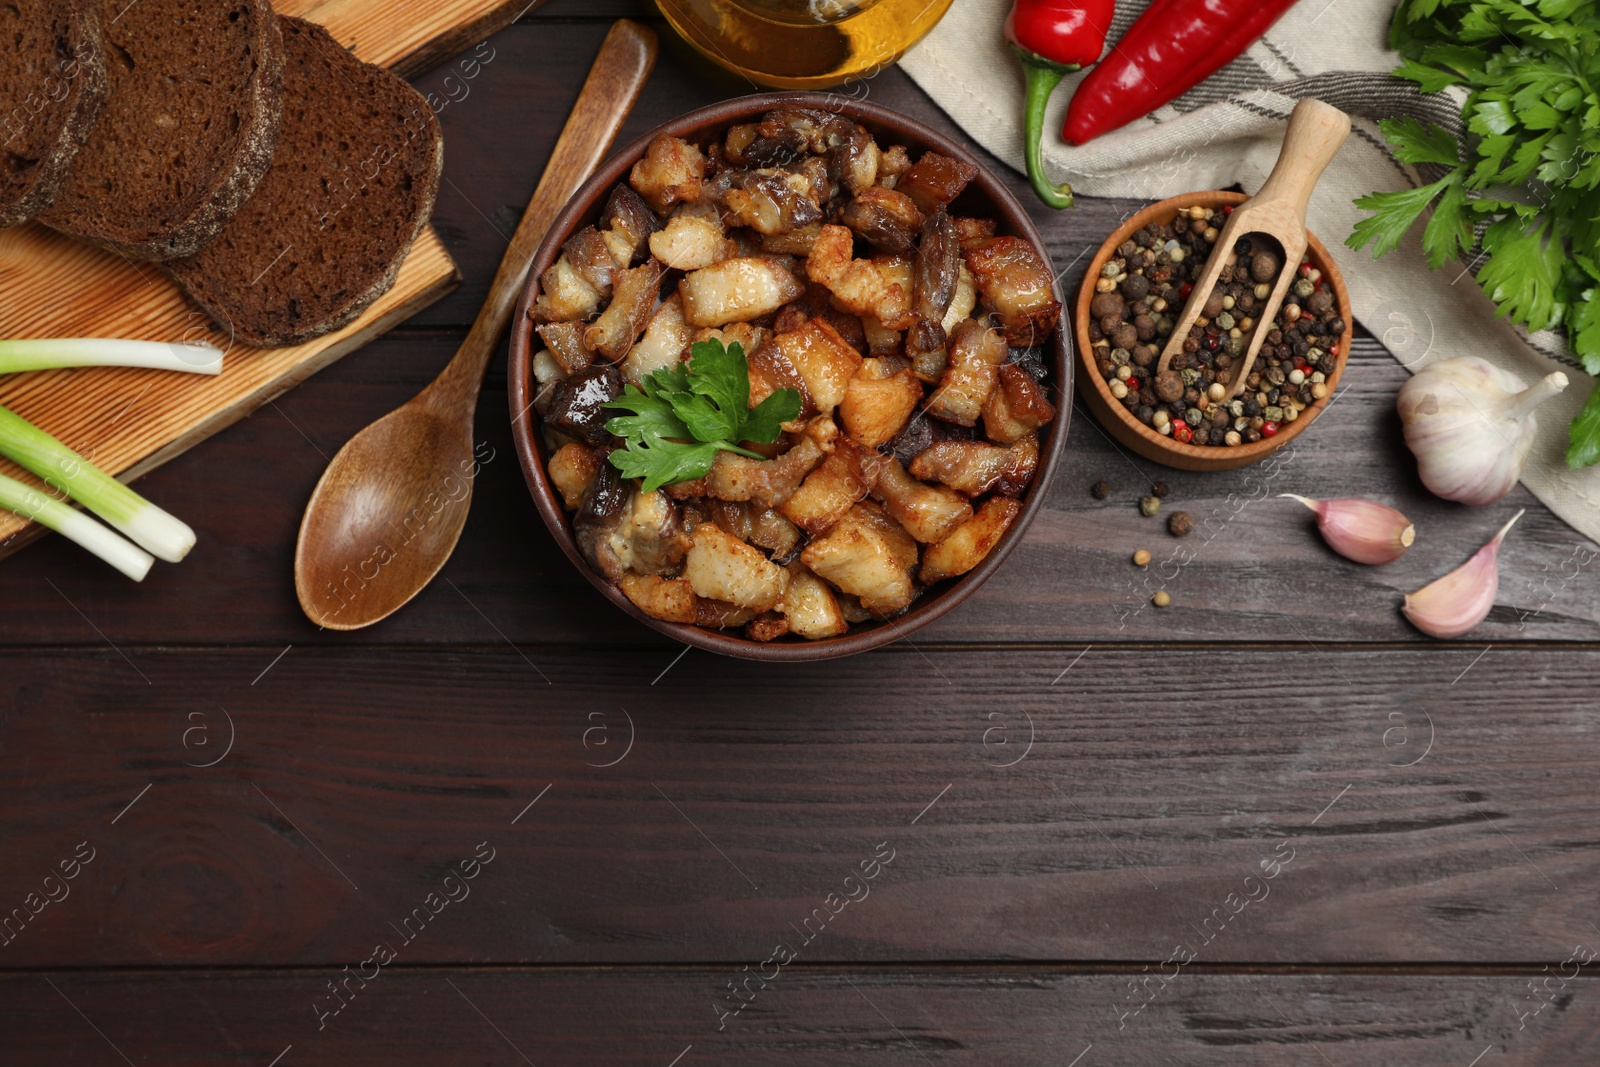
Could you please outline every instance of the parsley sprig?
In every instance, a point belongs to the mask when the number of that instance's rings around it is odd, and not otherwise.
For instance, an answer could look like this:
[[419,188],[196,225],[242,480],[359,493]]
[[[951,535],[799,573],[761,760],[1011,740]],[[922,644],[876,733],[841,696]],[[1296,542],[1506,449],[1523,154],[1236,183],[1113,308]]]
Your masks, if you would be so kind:
[[610,452],[610,462],[627,478],[642,478],[644,491],[701,477],[709,471],[718,451],[728,451],[760,460],[763,456],[741,446],[740,442],[771,443],[777,440],[782,424],[798,416],[802,403],[798,391],[788,388],[775,391],[753,409],[749,407],[749,366],[741,346],[736,342],[726,347],[716,339],[694,343],[689,361],[658,370],[643,379],[642,388],[629,384],[621,396],[604,406],[634,412],[608,420],[606,430],[625,441],[627,447]]
[[[1358,223],[1347,243],[1355,249],[1372,243],[1374,256],[1390,252],[1431,205],[1433,211],[1422,232],[1422,246],[1435,270],[1454,257],[1481,250],[1476,279],[1502,315],[1532,330],[1562,328],[1590,374],[1600,375],[1600,7],[1592,0],[1400,0],[1391,26],[1389,43],[1406,58],[1395,74],[1431,94],[1456,85],[1470,91],[1462,111],[1469,134],[1462,146],[1446,130],[1408,118],[1384,120],[1382,128],[1400,162],[1428,166],[1443,177],[1417,188],[1357,198],[1356,205],[1374,214]],[[1568,465],[1582,468],[1600,462],[1600,389],[1595,390],[1569,430]],[[1478,249],[1476,224],[1487,223]]]

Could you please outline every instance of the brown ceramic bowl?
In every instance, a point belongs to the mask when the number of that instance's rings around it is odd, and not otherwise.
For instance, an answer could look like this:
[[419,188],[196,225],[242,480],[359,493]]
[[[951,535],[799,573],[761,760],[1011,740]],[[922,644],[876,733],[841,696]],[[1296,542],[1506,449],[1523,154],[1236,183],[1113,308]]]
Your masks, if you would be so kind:
[[927,148],[977,166],[978,174],[952,206],[958,214],[996,218],[1000,234],[1019,236],[1031,242],[1048,264],[1047,248],[1014,195],[970,151],[930,128],[875,104],[822,93],[770,93],[733,99],[683,115],[647,133],[610,158],[574,196],[553,224],[534,259],[512,326],[509,367],[510,408],[517,453],[535,503],[562,551],[602,594],[624,612],[673,639],[720,654],[765,661],[813,661],[855,654],[892,643],[933,622],[969,596],[1000,567],[1039,511],[1056,470],[1068,428],[1072,366],[1065,316],[1045,353],[1059,414],[1042,434],[1040,466],[1014,525],[977,568],[924,594],[906,613],[890,621],[859,624],[840,637],[815,641],[789,636],[768,644],[745,639],[741,630],[718,631],[658,620],[643,613],[584,559],[574,540],[571,520],[546,475],[547,456],[537,414],[531,409],[535,391],[531,369],[534,335],[527,311],[537,295],[540,275],[558,258],[562,244],[580,228],[595,221],[611,188],[623,179],[655,135],[664,132],[706,145],[729,127],[755,118],[780,105],[800,106],[842,114],[866,128],[883,144],[904,144],[916,154]]
[[1179,208],[1197,205],[1211,209],[1248,200],[1243,193],[1217,191],[1186,194],[1150,205],[1127,220],[1100,248],[1085,277],[1075,309],[1079,393],[1098,422],[1120,442],[1144,457],[1174,468],[1195,471],[1218,471],[1250,465],[1299,436],[1320,415],[1334,394],[1350,353],[1354,327],[1349,296],[1341,275],[1322,242],[1309,233],[1308,259],[1329,282],[1346,323],[1334,372],[1327,378],[1328,396],[1313,402],[1294,422],[1285,424],[1274,436],[1235,447],[1199,446],[1178,442],[1143,424],[1112,395],[1109,385],[1095,365],[1088,329],[1095,282],[1104,266],[1122,243],[1149,223],[1171,223]]

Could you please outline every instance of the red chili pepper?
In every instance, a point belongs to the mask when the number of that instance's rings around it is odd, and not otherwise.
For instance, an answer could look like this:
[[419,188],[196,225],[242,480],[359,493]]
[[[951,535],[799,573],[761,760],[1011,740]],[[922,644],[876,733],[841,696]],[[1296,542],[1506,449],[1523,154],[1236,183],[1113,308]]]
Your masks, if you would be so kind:
[[1085,78],[1077,88],[1068,109],[1062,136],[1069,142],[1079,145],[1146,115],[1177,98],[1244,52],[1291,7],[1296,0],[1155,0],[1121,38],[1110,56]]
[[1045,173],[1042,158],[1043,119],[1048,99],[1065,75],[1099,60],[1114,10],[1115,0],[1016,0],[1003,26],[1006,38],[1020,56],[1026,77],[1026,109],[1027,173],[1038,196],[1046,204],[1060,210],[1074,205],[1070,184],[1052,185]]
[[1186,422],[1179,420],[1172,423],[1173,428],[1172,433],[1173,438],[1181,443],[1189,443],[1192,438],[1192,431]]

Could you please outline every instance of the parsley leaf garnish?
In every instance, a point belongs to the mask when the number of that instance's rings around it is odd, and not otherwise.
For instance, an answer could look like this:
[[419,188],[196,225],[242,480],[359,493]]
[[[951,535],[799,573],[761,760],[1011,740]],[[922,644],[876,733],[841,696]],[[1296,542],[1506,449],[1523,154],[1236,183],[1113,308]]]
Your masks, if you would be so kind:
[[634,413],[609,419],[606,430],[625,441],[627,447],[610,452],[610,461],[625,477],[643,479],[645,492],[705,476],[720,450],[759,459],[763,456],[741,446],[740,442],[771,443],[777,440],[782,424],[798,416],[802,403],[797,389],[777,389],[751,410],[748,362],[739,343],[726,346],[714,339],[693,344],[689,361],[655,371],[643,379],[642,386],[627,385],[622,395],[604,406]]
[[1357,248],[1370,242],[1375,242],[1374,255],[1382,255],[1398,246],[1400,240],[1428,206],[1453,179],[1449,177],[1419,188],[1371,194],[1354,201],[1357,207],[1375,212],[1372,216],[1357,223],[1348,243]]
[[1403,163],[1418,163],[1429,162],[1454,167],[1460,163],[1456,138],[1443,128],[1429,124],[1425,125],[1417,119],[1406,117],[1398,119],[1383,119],[1380,126],[1393,148],[1396,158]]
[[1546,240],[1547,223],[1527,229],[1520,218],[1508,217],[1494,224],[1484,235],[1484,248],[1490,255],[1477,277],[1482,288],[1497,303],[1500,313],[1526,325],[1531,330],[1546,329],[1556,323],[1557,293],[1561,280],[1563,258],[1559,243]]

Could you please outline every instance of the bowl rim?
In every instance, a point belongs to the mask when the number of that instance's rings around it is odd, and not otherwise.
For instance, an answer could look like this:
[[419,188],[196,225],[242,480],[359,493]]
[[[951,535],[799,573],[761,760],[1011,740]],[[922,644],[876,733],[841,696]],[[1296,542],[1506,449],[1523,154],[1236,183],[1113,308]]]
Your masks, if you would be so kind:
[[547,477],[543,444],[532,408],[531,367],[533,327],[527,313],[537,291],[541,274],[554,260],[565,242],[659,134],[696,136],[749,119],[781,106],[797,106],[839,114],[914,148],[933,151],[972,163],[979,171],[968,187],[991,202],[1002,232],[1026,239],[1049,265],[1049,250],[1022,204],[972,150],[916,120],[880,105],[831,93],[788,91],[748,95],[724,100],[680,115],[651,129],[610,155],[571,197],[551,225],[534,256],[513,316],[507,374],[514,444],[525,481],[544,522],[568,559],[610,603],[654,630],[688,645],[731,657],[770,662],[810,662],[858,654],[893,643],[941,617],[964,601],[1003,564],[1038,514],[1061,461],[1073,407],[1074,345],[1059,279],[1051,285],[1062,307],[1052,342],[1046,348],[1058,396],[1057,413],[1041,442],[1040,465],[1022,500],[1023,508],[1004,536],[979,565],[947,587],[920,599],[902,616],[883,622],[853,624],[845,635],[817,640],[756,642],[736,630],[730,632],[659,620],[643,612],[616,586],[593,569],[576,546],[569,519]]
[[[1257,442],[1230,447],[1198,446],[1172,440],[1139,421],[1111,392],[1109,384],[1092,361],[1093,347],[1088,337],[1089,307],[1095,294],[1094,285],[1101,269],[1120,245],[1152,221],[1163,221],[1181,207],[1237,205],[1251,199],[1247,193],[1216,190],[1191,192],[1152,203],[1130,217],[1103,242],[1085,274],[1075,305],[1074,321],[1079,390],[1093,389],[1104,403],[1100,405],[1112,411],[1119,425],[1162,453],[1189,461],[1182,469],[1199,470],[1233,469],[1252,464],[1291,442],[1319,416],[1333,398],[1348,362],[1354,335],[1354,322],[1348,291],[1335,261],[1315,234],[1308,230],[1308,257],[1323,271],[1347,322],[1340,340],[1340,355],[1332,375],[1326,379],[1327,395],[1312,402],[1295,421]],[[1145,452],[1146,458],[1167,462]]]

